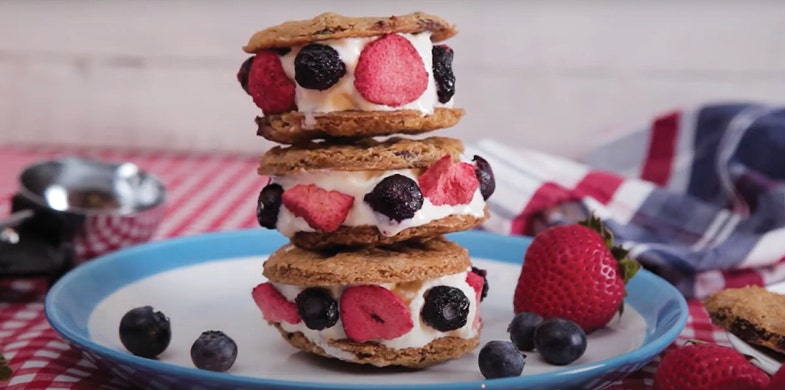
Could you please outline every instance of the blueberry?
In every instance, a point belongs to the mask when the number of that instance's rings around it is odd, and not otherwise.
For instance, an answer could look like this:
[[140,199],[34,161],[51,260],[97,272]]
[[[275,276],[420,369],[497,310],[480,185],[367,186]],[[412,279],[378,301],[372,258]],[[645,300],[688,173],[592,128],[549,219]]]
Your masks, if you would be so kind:
[[431,327],[440,331],[448,331],[458,329],[462,327],[466,324],[469,311],[469,300],[463,292],[457,288],[446,286],[437,286],[428,290],[425,294],[425,301],[421,312],[423,320]]
[[256,214],[257,212],[257,218],[260,225],[269,229],[275,229],[277,222],[283,191],[281,185],[274,183],[270,183],[262,189],[258,197]]
[[191,347],[190,353],[193,364],[200,369],[220,372],[224,372],[230,369],[236,360],[238,351],[237,345],[234,340],[221,331],[216,331],[210,330],[202,333],[194,342]]
[[486,297],[489,290],[489,285],[487,277],[487,271],[473,266],[470,271],[475,273],[483,278],[483,285],[480,298],[480,301],[483,301]]
[[336,324],[339,317],[338,304],[327,289],[321,288],[307,288],[297,295],[295,300],[299,314],[305,324],[309,329],[320,330],[331,327]]
[[520,352],[513,343],[505,341],[493,340],[487,343],[481,348],[478,358],[478,362],[481,373],[487,379],[510,377],[518,376],[522,373],[525,363],[525,355]]
[[451,99],[455,92],[455,78],[452,67],[453,57],[454,54],[452,49],[445,45],[438,45],[433,47],[432,51],[433,69],[433,73],[436,83],[439,102],[446,103]]
[[522,312],[515,315],[508,326],[507,330],[510,334],[511,341],[522,351],[530,351],[534,350],[534,333],[536,326],[540,324],[543,320],[543,317],[535,313],[527,312]]
[[119,329],[119,336],[122,343],[126,349],[135,355],[148,358],[154,358],[165,350],[168,346],[171,340],[171,331],[170,320],[160,311],[155,312],[151,306],[141,306],[133,309],[127,312],[121,319]]
[[546,362],[556,365],[566,365],[571,363],[581,357],[584,353],[587,347],[587,340],[586,335],[580,326],[573,321],[561,318],[550,318],[542,322],[535,328],[534,337],[534,343],[535,347]]
[[472,158],[475,163],[475,174],[477,177],[480,184],[480,191],[485,201],[492,195],[495,190],[495,178],[491,167],[485,159],[476,155]]
[[337,51],[330,46],[316,43],[312,43],[302,48],[296,57],[294,62],[295,72],[295,79],[300,86],[307,89],[324,90],[328,89],[340,80],[346,73],[346,68]]
[[371,192],[365,195],[364,200],[375,211],[386,216],[391,219],[399,222],[405,219],[412,218],[418,210],[422,208],[424,200],[422,193],[416,181],[410,178],[400,174],[395,174],[385,178],[378,183]]
[[248,89],[247,87],[249,74],[255,57],[253,56],[245,60],[242,64],[236,76],[242,88],[248,93]]

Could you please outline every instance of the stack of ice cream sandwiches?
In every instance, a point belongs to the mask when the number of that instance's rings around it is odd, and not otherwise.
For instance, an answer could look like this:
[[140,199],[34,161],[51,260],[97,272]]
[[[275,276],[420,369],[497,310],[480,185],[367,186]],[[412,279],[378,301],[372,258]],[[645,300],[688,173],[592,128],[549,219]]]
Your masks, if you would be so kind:
[[255,33],[243,49],[252,56],[241,65],[237,80],[264,114],[256,119],[259,135],[278,144],[261,156],[258,173],[271,179],[259,192],[257,214],[261,227],[276,229],[291,240],[263,262],[264,281],[253,289],[252,296],[264,317],[294,348],[346,361],[381,366],[396,365],[419,368],[462,356],[477,346],[482,325],[479,306],[488,289],[484,271],[472,267],[467,249],[445,238],[444,234],[472,229],[489,217],[485,200],[495,191],[492,169],[480,156],[464,156],[461,140],[424,134],[456,125],[464,111],[452,106],[456,80],[452,70],[453,50],[441,42],[457,33],[454,27],[441,18],[420,12],[401,16],[356,18],[327,13],[309,20],[291,21]]

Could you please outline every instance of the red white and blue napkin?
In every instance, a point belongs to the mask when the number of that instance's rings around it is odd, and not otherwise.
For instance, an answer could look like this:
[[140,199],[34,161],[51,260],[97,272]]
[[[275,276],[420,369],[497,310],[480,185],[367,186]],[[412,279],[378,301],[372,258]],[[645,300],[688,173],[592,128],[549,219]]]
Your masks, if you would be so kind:
[[736,103],[708,105],[670,112],[655,118],[644,130],[633,132],[597,148],[582,162],[536,151],[514,148],[496,141],[484,140],[467,146],[467,154],[480,154],[492,165],[497,182],[496,193],[488,200],[492,216],[484,225],[483,229],[506,234],[533,235],[550,225],[577,221],[592,213],[602,218],[623,246],[648,269],[667,279],[688,297],[701,298],[728,287],[771,284],[785,279],[785,107],[756,104]]

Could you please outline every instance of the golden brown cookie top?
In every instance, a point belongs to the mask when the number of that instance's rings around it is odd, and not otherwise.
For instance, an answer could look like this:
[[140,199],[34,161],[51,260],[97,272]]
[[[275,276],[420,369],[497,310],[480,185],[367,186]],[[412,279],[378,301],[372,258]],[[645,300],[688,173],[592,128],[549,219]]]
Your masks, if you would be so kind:
[[349,17],[334,13],[324,13],[309,20],[290,21],[258,31],[249,40],[243,50],[248,53],[255,53],[265,49],[289,47],[319,41],[355,37],[368,37],[394,33],[419,33],[427,31],[433,32],[430,39],[434,42],[442,41],[456,34],[456,28],[441,18],[421,12],[416,12],[405,15],[384,17]]
[[261,157],[258,172],[262,175],[281,176],[319,170],[335,170],[350,171],[407,169],[428,167],[446,154],[451,154],[454,160],[458,160],[463,152],[463,145],[459,139],[444,137],[430,137],[421,140],[396,137],[380,141],[370,138],[362,138],[343,144],[335,143],[313,142],[284,147],[280,146],[273,147]]
[[390,245],[348,249],[341,251],[307,251],[288,244],[273,253],[264,264],[264,276],[274,282],[302,286],[326,286],[356,284],[376,284],[409,282],[426,280],[467,271],[471,264],[468,251],[457,244],[441,236],[425,240],[411,240]]
[[714,294],[706,299],[703,303],[716,325],[730,330],[734,322],[740,323],[744,322],[751,326],[762,329],[785,338],[785,295],[775,293],[758,286],[750,286],[743,288],[729,288]]

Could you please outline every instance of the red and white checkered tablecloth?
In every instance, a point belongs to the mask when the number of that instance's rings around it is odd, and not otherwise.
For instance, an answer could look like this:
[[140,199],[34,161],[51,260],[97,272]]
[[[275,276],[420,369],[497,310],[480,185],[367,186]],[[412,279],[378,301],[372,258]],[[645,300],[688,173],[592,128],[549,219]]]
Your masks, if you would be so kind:
[[[64,155],[79,155],[119,161],[131,161],[160,178],[168,189],[166,215],[154,239],[160,239],[213,231],[230,230],[257,226],[254,211],[258,191],[264,183],[256,174],[257,156],[147,151],[127,151],[44,147],[0,146],[0,217],[9,214],[10,199],[17,187],[17,176],[25,166],[38,160]],[[0,285],[0,350],[9,361],[14,373],[10,380],[0,384],[10,389],[124,389],[128,386],[98,369],[62,340],[48,324],[43,311],[45,282],[36,280],[1,280]],[[669,348],[675,348],[689,339],[699,339],[729,345],[725,332],[711,325],[708,316],[698,301],[691,301],[687,325],[677,341]],[[639,371],[609,388],[614,389],[648,389],[653,387],[653,374],[657,366],[659,357]]]

